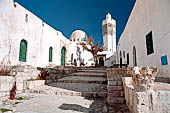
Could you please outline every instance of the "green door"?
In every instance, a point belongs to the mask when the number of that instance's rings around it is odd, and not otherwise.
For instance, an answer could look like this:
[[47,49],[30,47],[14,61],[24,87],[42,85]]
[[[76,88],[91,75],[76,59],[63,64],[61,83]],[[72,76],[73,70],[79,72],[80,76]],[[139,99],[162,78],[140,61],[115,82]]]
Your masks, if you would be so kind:
[[52,62],[53,52],[53,48],[51,46],[49,49],[49,62]]
[[66,50],[64,46],[61,51],[61,65],[64,66],[65,64],[65,62]]
[[21,40],[20,45],[19,59],[19,61],[24,62],[26,62],[27,50],[27,42],[25,40]]
[[102,57],[100,57],[99,60],[99,66],[104,66],[104,61]]

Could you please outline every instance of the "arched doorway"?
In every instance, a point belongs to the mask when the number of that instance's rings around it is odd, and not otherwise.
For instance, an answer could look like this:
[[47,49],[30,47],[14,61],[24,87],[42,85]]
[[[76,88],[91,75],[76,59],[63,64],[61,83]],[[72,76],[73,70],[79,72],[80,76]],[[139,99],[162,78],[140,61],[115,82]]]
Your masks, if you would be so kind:
[[73,66],[73,52],[71,55],[71,63]]
[[137,66],[137,62],[136,53],[136,49],[134,45],[133,48],[133,66]]
[[65,66],[66,55],[66,51],[65,47],[62,47],[61,52],[61,65],[64,66]]
[[20,45],[19,57],[19,61],[24,62],[26,62],[27,50],[27,41],[25,40],[21,40]]
[[101,56],[99,59],[99,66],[104,66],[104,60]]
[[122,52],[120,50],[120,68],[122,68]]
[[49,62],[52,62],[53,52],[53,48],[51,46],[49,49]]

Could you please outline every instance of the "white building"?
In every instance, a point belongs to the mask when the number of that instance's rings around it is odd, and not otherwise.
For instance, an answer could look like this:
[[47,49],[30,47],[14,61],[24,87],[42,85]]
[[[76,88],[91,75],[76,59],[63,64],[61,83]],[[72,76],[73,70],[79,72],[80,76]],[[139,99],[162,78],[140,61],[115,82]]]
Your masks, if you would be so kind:
[[[61,32],[54,29],[50,26],[45,23],[40,19],[29,11],[17,3],[14,3],[13,0],[0,0],[0,59],[1,63],[0,65],[4,65],[4,59],[6,63],[9,60],[11,65],[17,64],[28,65],[43,67],[50,66],[71,65],[75,65],[80,66],[80,64],[84,64],[86,66],[91,66],[94,62],[92,54],[83,49],[78,43],[81,42],[87,43],[88,38],[85,32],[80,30],[73,32],[69,41]],[[108,14],[105,21],[103,21],[103,28],[104,44],[107,48],[105,55],[108,57],[112,55],[115,50],[111,43],[116,43],[115,38],[115,21],[112,19],[110,14]]]
[[128,21],[124,31],[119,40],[117,49],[118,51],[118,56],[117,60],[118,64],[122,59],[122,63],[128,63],[130,67],[131,66],[155,66],[159,68],[159,76],[169,76],[170,78],[170,67],[169,63],[170,55],[170,6],[170,0],[136,0],[136,2]]

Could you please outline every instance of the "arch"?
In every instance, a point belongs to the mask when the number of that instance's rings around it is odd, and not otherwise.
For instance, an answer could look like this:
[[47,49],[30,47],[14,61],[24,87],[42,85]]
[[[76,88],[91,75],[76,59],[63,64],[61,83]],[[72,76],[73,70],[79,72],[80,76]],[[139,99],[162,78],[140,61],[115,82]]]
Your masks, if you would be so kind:
[[61,52],[61,65],[64,66],[65,66],[66,56],[66,48],[64,47],[62,47]]
[[99,59],[99,66],[104,66],[104,60],[101,56]]
[[137,62],[136,53],[136,49],[134,45],[133,48],[133,66],[137,66]]
[[49,49],[49,62],[52,62],[53,58],[53,48],[51,46]]
[[23,39],[22,41],[21,39],[20,46],[19,57],[19,61],[24,62],[26,62],[27,52],[27,41]]

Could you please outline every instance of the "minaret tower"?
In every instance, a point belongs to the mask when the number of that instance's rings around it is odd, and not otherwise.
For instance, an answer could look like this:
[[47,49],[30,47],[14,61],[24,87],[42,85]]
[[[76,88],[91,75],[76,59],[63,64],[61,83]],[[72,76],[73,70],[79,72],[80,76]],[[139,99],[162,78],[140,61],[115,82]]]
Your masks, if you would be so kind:
[[114,53],[115,51],[116,53],[116,22],[113,18],[112,20],[111,14],[108,13],[106,16],[106,18],[107,19],[103,20],[102,25],[103,39],[104,47],[106,48],[107,54],[106,56],[107,58],[113,55]]

